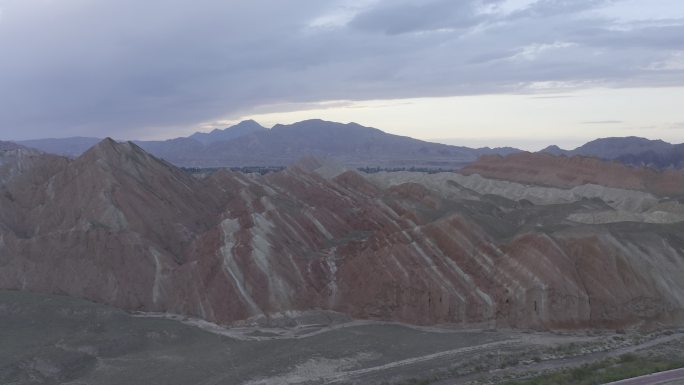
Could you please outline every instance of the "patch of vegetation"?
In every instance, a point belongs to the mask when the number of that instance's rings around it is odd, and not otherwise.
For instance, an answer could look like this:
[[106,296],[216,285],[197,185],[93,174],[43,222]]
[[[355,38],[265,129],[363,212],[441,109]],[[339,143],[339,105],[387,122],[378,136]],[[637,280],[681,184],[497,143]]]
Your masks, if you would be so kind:
[[625,354],[616,359],[611,359],[591,364],[584,365],[578,368],[568,369],[523,380],[505,382],[503,385],[544,385],[548,384],[563,385],[591,385],[602,384],[611,382],[684,367],[684,360],[680,359],[676,360],[672,360],[661,358],[654,358],[638,356],[634,354]]
[[407,381],[409,382],[404,382],[396,385],[428,385],[432,383],[432,380],[428,379],[411,379]]
[[277,172],[286,169],[282,166],[245,166],[243,167],[181,167],[181,169],[185,171],[194,175],[207,175],[223,169],[227,169],[234,172],[238,172],[247,174],[256,173],[263,175],[273,172]]
[[434,381],[431,379],[417,379],[413,378],[415,379],[411,379],[406,382],[396,383],[391,384],[388,382],[383,382],[379,385],[428,385],[432,383]]

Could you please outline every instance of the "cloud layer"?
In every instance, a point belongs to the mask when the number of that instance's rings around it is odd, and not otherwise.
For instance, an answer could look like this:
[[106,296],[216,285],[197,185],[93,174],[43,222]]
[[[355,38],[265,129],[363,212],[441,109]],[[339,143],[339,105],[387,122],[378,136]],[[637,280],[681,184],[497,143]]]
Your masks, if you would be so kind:
[[194,126],[199,123],[237,115],[269,103],[305,103],[329,100],[360,100],[533,91],[562,87],[610,86],[615,87],[684,85],[684,4],[672,2],[663,18],[622,18],[619,0],[289,0],[193,0],[101,0],[0,0],[0,132],[3,137],[21,138],[77,135],[139,137],[142,131],[156,128]]

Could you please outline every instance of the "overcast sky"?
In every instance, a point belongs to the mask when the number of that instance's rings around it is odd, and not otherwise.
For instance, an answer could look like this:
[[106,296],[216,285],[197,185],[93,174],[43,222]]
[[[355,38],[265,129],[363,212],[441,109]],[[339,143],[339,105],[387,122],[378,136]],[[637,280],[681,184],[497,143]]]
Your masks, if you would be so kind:
[[182,136],[253,118],[267,126],[314,117],[375,126],[389,132],[461,144],[514,144],[528,148],[554,143],[568,147],[594,137],[637,135],[684,143],[684,0],[215,0],[0,0],[0,139],[81,136],[110,136],[122,139],[152,139]]

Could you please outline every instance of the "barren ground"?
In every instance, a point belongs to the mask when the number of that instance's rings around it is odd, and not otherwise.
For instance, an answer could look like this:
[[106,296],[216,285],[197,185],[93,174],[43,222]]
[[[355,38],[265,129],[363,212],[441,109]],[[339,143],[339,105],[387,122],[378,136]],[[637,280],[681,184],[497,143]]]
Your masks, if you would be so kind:
[[420,328],[381,322],[337,322],[331,326],[312,323],[322,317],[302,317],[298,326],[286,328],[249,327],[226,329],[194,320],[157,315],[132,315],[116,309],[72,298],[15,292],[0,292],[0,383],[7,384],[246,384],[250,385],[311,384],[384,384],[498,382],[508,378],[585,363],[630,352],[649,355],[684,356],[684,333],[677,330],[648,333],[603,331],[599,332],[545,333],[497,330],[461,330],[445,328]]

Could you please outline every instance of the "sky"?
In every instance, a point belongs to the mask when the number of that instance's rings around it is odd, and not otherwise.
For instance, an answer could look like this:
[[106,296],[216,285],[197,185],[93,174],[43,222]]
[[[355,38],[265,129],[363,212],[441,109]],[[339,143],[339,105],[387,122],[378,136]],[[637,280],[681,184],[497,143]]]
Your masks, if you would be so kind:
[[76,136],[113,137],[123,139],[166,139],[224,127],[248,118],[267,126],[313,118],[358,123],[402,135],[460,145],[515,146],[533,150],[553,143],[569,149],[597,137],[634,135],[680,143],[684,140],[684,0],[196,0],[195,0],[0,0],[0,139],[11,140]]

